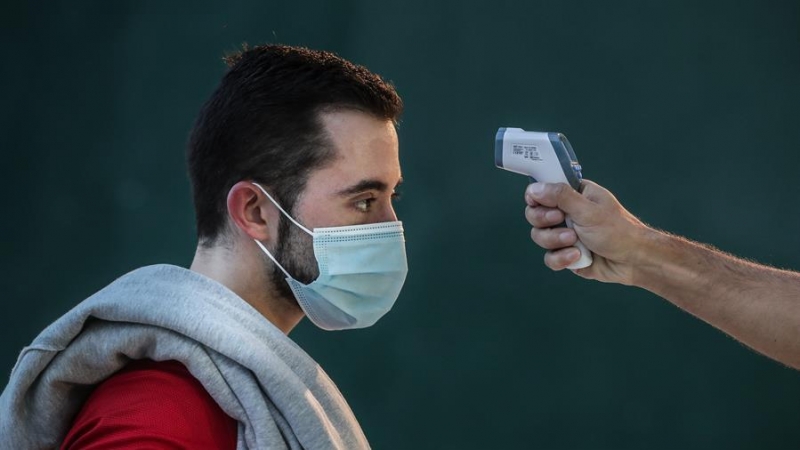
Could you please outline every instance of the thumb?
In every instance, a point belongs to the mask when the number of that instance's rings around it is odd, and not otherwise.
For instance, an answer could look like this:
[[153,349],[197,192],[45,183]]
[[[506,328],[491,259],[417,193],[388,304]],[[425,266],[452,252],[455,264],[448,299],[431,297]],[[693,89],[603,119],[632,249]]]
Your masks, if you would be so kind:
[[581,192],[584,197],[591,201],[600,205],[610,205],[619,203],[615,196],[609,191],[591,180],[583,179],[581,186]]

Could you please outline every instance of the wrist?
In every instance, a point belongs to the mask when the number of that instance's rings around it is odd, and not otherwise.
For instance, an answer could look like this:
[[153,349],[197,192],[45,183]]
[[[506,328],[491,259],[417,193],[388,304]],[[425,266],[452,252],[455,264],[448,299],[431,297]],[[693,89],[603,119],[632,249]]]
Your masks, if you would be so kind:
[[631,284],[638,287],[654,292],[659,291],[659,286],[663,283],[670,272],[682,270],[680,260],[679,238],[668,233],[645,226],[636,240],[631,259]]

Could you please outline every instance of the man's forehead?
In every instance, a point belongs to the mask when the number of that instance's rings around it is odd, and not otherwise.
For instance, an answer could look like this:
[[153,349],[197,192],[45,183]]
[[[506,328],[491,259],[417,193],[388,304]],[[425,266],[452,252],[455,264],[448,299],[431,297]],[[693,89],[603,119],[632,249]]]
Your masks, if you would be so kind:
[[368,113],[355,110],[336,110],[321,113],[320,118],[326,133],[331,142],[337,150],[358,145],[363,145],[369,142],[377,143],[381,141],[389,145],[397,145],[397,134],[393,121],[379,118]]

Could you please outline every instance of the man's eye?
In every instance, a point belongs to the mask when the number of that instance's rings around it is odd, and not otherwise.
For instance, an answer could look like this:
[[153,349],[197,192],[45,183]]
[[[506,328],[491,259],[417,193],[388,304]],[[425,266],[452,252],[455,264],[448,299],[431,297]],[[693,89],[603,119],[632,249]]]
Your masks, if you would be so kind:
[[361,212],[365,212],[363,213],[369,212],[372,204],[375,200],[374,198],[370,198],[366,199],[360,200],[355,203],[355,207]]

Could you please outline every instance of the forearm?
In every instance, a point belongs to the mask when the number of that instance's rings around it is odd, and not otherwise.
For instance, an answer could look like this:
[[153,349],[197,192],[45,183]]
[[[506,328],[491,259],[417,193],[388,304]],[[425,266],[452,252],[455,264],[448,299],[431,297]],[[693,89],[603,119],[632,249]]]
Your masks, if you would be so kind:
[[640,257],[634,270],[633,283],[654,293],[727,333],[759,352],[800,370],[800,274],[776,269],[745,261],[703,245],[657,231],[649,232],[641,246]]

